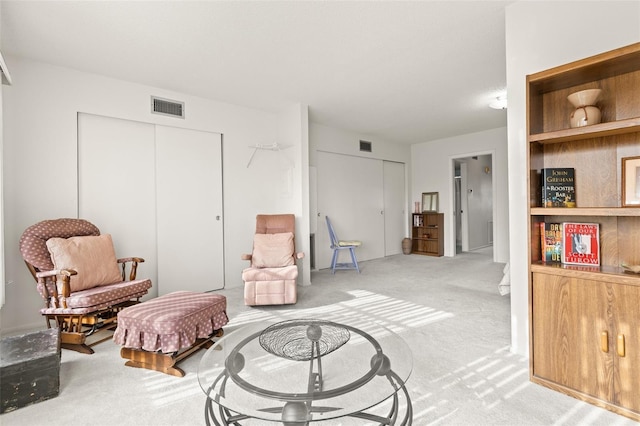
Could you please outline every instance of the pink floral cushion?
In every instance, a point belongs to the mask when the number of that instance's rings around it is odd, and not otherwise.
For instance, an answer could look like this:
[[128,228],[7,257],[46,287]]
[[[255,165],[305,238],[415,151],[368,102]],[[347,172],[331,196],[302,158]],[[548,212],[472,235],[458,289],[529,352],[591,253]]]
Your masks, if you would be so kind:
[[80,314],[86,314],[109,308],[122,302],[136,299],[145,295],[152,286],[151,280],[146,279],[116,283],[106,286],[97,287],[72,293],[70,297],[66,299],[68,308],[54,307],[44,308],[39,311],[42,315]]
[[71,292],[89,289],[94,287],[111,284],[122,281],[122,276],[119,270],[111,235],[105,234],[98,236],[83,236],[67,238],[50,238],[46,243],[52,258],[55,269],[69,269],[74,270],[78,273],[70,278]]
[[252,267],[257,268],[282,267],[296,264],[293,256],[294,250],[293,233],[287,231],[286,233],[264,234],[255,234],[252,257]]

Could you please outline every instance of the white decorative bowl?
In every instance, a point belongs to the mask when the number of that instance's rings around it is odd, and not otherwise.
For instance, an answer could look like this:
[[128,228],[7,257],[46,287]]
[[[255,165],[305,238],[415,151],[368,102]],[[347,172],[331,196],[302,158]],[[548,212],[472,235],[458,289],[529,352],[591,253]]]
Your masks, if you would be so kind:
[[575,108],[578,108],[588,106],[595,106],[596,103],[603,89],[588,89],[584,90],[570,94],[567,98],[572,104]]

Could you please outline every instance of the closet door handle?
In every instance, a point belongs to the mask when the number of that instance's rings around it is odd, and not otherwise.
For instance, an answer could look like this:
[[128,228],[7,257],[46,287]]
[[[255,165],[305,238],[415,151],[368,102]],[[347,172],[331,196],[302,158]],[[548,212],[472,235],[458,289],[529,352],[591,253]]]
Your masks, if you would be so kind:
[[625,338],[623,334],[618,334],[617,339],[617,352],[618,356],[623,357],[625,357]]
[[601,340],[600,338],[601,348],[602,352],[608,353],[607,352],[609,351],[608,338],[608,332],[606,331],[602,331],[601,334]]

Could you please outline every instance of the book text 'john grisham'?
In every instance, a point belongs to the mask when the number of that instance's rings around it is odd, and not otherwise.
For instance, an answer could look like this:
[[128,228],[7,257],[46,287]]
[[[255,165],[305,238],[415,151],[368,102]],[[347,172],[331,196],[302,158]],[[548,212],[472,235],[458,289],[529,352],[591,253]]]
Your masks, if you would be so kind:
[[575,178],[575,173],[574,168],[544,168],[541,173],[542,183],[542,206],[547,207],[576,207]]

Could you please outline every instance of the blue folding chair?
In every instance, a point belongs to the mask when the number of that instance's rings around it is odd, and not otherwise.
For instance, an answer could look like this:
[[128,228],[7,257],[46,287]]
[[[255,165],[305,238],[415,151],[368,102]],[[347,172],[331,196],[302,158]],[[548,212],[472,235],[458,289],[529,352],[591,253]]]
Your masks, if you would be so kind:
[[[326,216],[326,221],[331,241],[331,249],[333,249],[333,253],[331,265],[332,273],[335,274],[335,269],[356,269],[360,273],[359,267],[355,253],[355,248],[361,246],[361,241],[353,241],[339,240],[336,235],[330,220],[328,216]],[[339,252],[343,250],[349,250],[350,255],[352,262],[350,263],[338,263]]]

